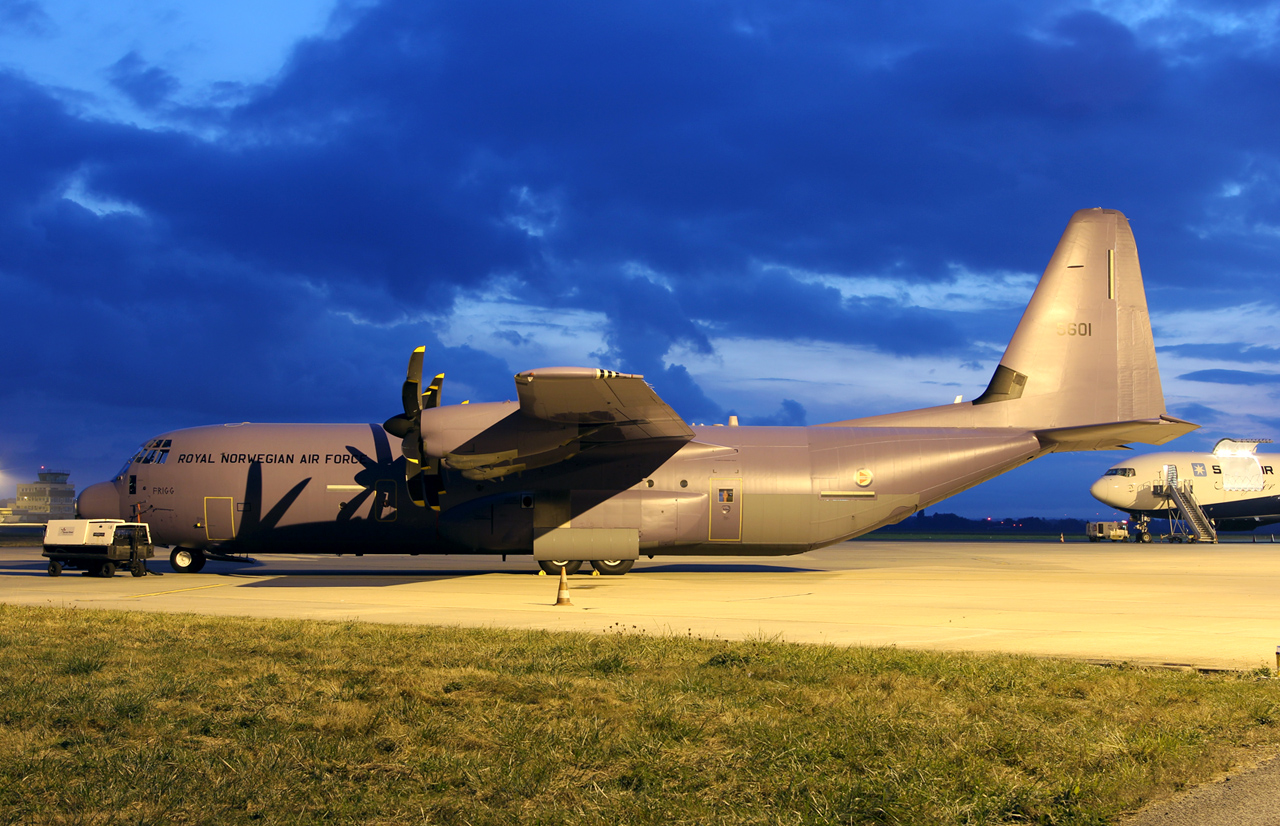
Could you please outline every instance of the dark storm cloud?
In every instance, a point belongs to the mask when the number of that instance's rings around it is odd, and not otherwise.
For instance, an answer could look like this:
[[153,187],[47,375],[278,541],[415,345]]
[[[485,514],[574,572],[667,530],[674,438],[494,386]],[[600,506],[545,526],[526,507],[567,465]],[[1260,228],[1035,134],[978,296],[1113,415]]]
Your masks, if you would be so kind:
[[783,398],[779,411],[771,416],[752,416],[746,417],[740,422],[744,425],[763,426],[803,426],[807,424],[807,412],[804,406],[794,400]]
[[[1153,301],[1232,301],[1236,291],[1270,286],[1279,223],[1276,97],[1280,74],[1276,53],[1238,29],[1217,35],[1187,13],[1169,18],[1177,36],[1160,38],[1078,5],[757,3],[430,3],[390,0],[365,9],[344,8],[342,34],[301,42],[279,75],[260,87],[236,89],[238,105],[193,104],[181,80],[129,53],[107,70],[118,89],[172,128],[147,128],[82,117],[50,91],[15,75],[0,76],[0,279],[19,314],[0,339],[7,352],[30,353],[10,370],[0,399],[40,398],[51,421],[82,397],[88,376],[126,376],[165,391],[121,394],[95,409],[122,434],[129,416],[185,424],[221,418],[381,419],[393,413],[407,351],[425,341],[433,368],[450,372],[446,392],[503,399],[512,391],[502,348],[528,344],[518,331],[499,332],[483,350],[444,346],[433,331],[458,296],[504,278],[515,296],[535,306],[593,311],[606,317],[604,365],[643,374],[689,419],[723,420],[724,402],[708,397],[683,366],[663,360],[674,346],[709,355],[718,337],[829,340],[896,355],[991,360],[972,342],[1006,342],[1022,308],[973,313],[844,295],[788,271],[893,277],[921,285],[949,278],[953,269],[1040,272],[1072,211],[1095,204],[1123,209],[1133,220]],[[0,0],[0,26],[44,20],[37,4]],[[805,409],[769,399],[743,417],[803,422]],[[51,426],[40,437],[54,451],[61,435]]]

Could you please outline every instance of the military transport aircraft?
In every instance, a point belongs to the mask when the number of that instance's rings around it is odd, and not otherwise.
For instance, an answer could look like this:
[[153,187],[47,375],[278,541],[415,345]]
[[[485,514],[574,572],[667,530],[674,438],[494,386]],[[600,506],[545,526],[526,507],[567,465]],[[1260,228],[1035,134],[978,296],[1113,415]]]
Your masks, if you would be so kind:
[[1140,541],[1151,542],[1149,523],[1152,518],[1184,520],[1188,523],[1186,537],[1210,541],[1216,538],[1216,530],[1245,531],[1280,521],[1280,493],[1277,489],[1276,464],[1256,454],[1256,446],[1270,439],[1220,439],[1211,453],[1163,452],[1132,457],[1111,467],[1090,488],[1092,495],[1106,505],[1129,513],[1138,525]]
[[112,481],[91,485],[78,498],[82,518],[130,517],[149,522],[155,543],[174,546],[170,561],[177,571],[199,571],[206,557],[275,553],[529,554],[546,570],[576,572],[585,560],[603,574],[625,574],[640,555],[780,555],[800,553],[865,534],[1047,453],[1118,448],[1128,442],[1162,444],[1197,427],[1166,414],[1136,247],[1127,219],[1118,210],[1086,209],[1073,215],[985,392],[971,402],[803,427],[690,426],[640,376],[580,367],[539,368],[515,375],[518,401],[441,406],[442,375],[422,388],[423,348],[413,352],[402,392],[403,412],[380,424],[232,424],[176,430],[149,440]]

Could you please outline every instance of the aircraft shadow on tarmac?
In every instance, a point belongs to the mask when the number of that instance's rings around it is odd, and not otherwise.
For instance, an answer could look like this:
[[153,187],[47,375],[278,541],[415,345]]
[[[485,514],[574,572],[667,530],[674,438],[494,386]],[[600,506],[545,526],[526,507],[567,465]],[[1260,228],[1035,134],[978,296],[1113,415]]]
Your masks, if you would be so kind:
[[420,583],[444,581],[493,572],[481,571],[453,571],[446,574],[430,574],[376,572],[355,574],[348,572],[328,571],[309,571],[304,573],[294,572],[283,574],[263,574],[271,578],[243,583],[240,588],[329,588],[344,587],[371,588],[397,586]]
[[[300,571],[295,569],[285,570],[254,568],[249,570],[225,571],[209,570],[205,573],[249,573],[253,576],[270,577],[240,587],[304,588],[309,587],[378,587],[407,584],[413,582],[430,582],[496,574],[535,576],[537,571],[513,570],[509,568],[429,570],[410,571],[385,569],[355,572],[349,570],[323,569]],[[691,563],[640,568],[633,570],[627,577],[658,573],[822,573],[819,569],[748,564],[711,564]],[[580,573],[570,578],[572,582],[579,583],[596,578]]]
[[823,569],[749,563],[678,563],[636,568],[628,576],[656,573],[826,573]]

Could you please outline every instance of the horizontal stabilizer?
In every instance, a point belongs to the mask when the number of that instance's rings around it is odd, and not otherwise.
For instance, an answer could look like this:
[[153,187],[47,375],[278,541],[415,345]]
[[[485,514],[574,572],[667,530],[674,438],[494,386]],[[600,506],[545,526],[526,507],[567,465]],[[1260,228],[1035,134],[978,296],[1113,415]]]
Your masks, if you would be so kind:
[[1199,428],[1198,425],[1166,415],[1160,417],[1102,424],[1040,430],[1035,434],[1047,452],[1056,452],[1118,449],[1132,442],[1159,445]]

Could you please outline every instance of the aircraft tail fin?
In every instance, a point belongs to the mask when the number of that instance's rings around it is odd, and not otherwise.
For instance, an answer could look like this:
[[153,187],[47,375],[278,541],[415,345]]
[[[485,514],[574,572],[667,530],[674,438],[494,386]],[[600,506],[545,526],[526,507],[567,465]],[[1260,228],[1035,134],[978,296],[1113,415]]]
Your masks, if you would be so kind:
[[1050,450],[1095,449],[1118,446],[1119,440],[1161,443],[1197,427],[1167,415],[1135,241],[1126,217],[1119,211],[1096,208],[1074,213],[986,390],[972,402],[838,423],[843,425],[1009,427],[1035,431]]
[[1154,418],[1166,411],[1135,240],[1126,217],[1117,210],[1085,209],[1073,215],[985,392],[972,402],[976,408],[992,407],[978,415],[1041,428],[1054,428]]

